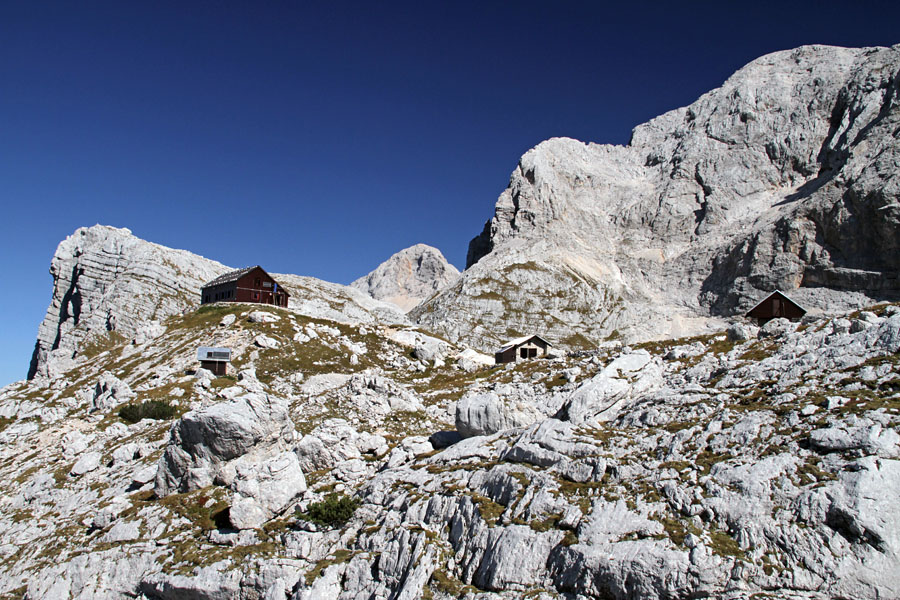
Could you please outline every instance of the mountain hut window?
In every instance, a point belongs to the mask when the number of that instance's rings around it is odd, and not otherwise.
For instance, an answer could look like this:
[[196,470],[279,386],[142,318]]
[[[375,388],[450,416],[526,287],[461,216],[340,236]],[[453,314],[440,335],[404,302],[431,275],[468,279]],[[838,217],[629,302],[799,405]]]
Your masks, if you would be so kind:
[[261,280],[260,278],[256,278],[254,284],[255,288],[256,286],[257,288],[261,286]]

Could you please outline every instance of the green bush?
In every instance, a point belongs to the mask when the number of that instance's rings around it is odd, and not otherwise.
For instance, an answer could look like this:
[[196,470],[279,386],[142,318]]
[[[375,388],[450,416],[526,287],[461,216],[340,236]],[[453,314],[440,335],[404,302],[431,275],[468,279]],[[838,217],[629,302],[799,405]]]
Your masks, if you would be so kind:
[[155,400],[151,400],[136,404],[128,404],[119,409],[118,416],[128,423],[136,423],[145,418],[161,420],[172,418],[175,414],[175,408],[166,402]]
[[355,498],[344,495],[339,495],[334,493],[328,495],[323,501],[312,503],[306,512],[298,515],[302,519],[321,525],[335,527],[339,527],[349,520],[359,505],[359,501]]

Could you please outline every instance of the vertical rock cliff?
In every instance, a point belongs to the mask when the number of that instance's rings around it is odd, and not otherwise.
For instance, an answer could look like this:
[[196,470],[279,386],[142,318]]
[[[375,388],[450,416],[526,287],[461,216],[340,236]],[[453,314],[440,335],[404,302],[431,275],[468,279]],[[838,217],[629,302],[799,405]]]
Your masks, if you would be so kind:
[[229,270],[227,266],[182,250],[175,250],[145,241],[132,235],[131,230],[98,225],[78,230],[59,244],[51,263],[50,272],[53,277],[53,295],[46,315],[40,326],[29,370],[28,377],[56,375],[69,368],[88,338],[108,333],[129,337],[135,335],[151,321],[177,314],[199,303],[199,290],[202,284]]
[[572,139],[550,139],[523,155],[483,232],[470,242],[466,272],[454,287],[412,312],[415,319],[456,339],[479,343],[536,328],[569,345],[588,344],[616,332],[636,340],[701,330],[711,317],[737,314],[773,288],[789,290],[811,309],[844,309],[866,301],[895,298],[900,290],[897,241],[900,237],[900,93],[900,47],[856,49],[810,46],[768,55],[749,63],[724,83],[689,106],[676,109],[635,128],[628,147],[587,144]]

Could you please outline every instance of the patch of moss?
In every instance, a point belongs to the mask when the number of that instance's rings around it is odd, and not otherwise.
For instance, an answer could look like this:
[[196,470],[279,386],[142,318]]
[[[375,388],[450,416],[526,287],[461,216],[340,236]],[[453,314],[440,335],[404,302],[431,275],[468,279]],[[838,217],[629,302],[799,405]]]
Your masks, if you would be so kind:
[[810,455],[805,462],[799,465],[797,469],[797,473],[801,485],[815,484],[821,482],[838,479],[836,475],[827,471],[822,470],[819,466],[821,458],[815,455]]
[[231,526],[227,521],[229,505],[224,498],[224,493],[221,488],[209,487],[192,492],[170,495],[155,501],[160,505],[165,507],[191,522],[202,530],[211,530]]
[[495,502],[489,498],[476,493],[471,493],[470,495],[477,508],[482,519],[487,522],[490,527],[495,526],[500,516],[506,508],[502,505]]
[[436,569],[432,574],[429,583],[436,591],[454,598],[462,598],[470,594],[476,593],[480,590],[470,585],[468,585],[441,569]]
[[777,344],[764,344],[761,342],[754,342],[747,350],[738,357],[740,360],[753,361],[760,361],[769,357],[777,350]]
[[709,532],[710,540],[710,547],[713,552],[721,556],[727,556],[742,559],[746,559],[746,553],[740,547],[736,540],[726,533],[713,527]]
[[581,483],[572,481],[557,476],[558,490],[553,491],[554,494],[559,495],[574,503],[579,507],[583,514],[587,515],[590,511],[592,497],[596,496],[602,488],[602,482],[587,482]]
[[577,544],[579,540],[576,533],[571,530],[566,530],[562,539],[559,544],[566,547]]
[[79,353],[82,358],[91,359],[102,353],[124,345],[127,340],[125,336],[115,331],[109,331],[107,333],[93,337],[89,342],[83,345]]
[[563,515],[558,513],[554,513],[541,520],[534,520],[528,523],[531,529],[538,532],[545,532],[556,528]]
[[729,460],[733,458],[732,453],[716,453],[708,450],[704,450],[698,454],[694,462],[700,469],[700,475],[708,475],[712,468],[715,464]]

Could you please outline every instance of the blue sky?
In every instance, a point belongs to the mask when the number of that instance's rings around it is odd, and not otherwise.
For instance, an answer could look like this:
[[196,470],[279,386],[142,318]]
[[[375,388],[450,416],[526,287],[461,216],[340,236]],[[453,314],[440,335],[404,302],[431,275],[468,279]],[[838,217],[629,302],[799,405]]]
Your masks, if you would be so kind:
[[[468,241],[481,230],[520,155],[547,137],[566,136],[601,143],[627,143],[632,127],[665,111],[689,103],[761,54],[805,44],[888,45],[899,43],[900,5],[890,2],[818,2],[812,3],[642,2],[627,7],[598,2],[152,2],[30,2],[0,3],[0,257],[7,281],[0,299],[0,386],[25,376],[36,333],[51,296],[50,260],[58,242],[79,227],[99,223],[129,228],[142,239],[194,252],[236,267],[260,263],[273,272],[291,272],[346,283],[370,271],[393,252],[421,241],[438,247],[462,269]],[[252,244],[240,241],[250,222],[257,233]]]

